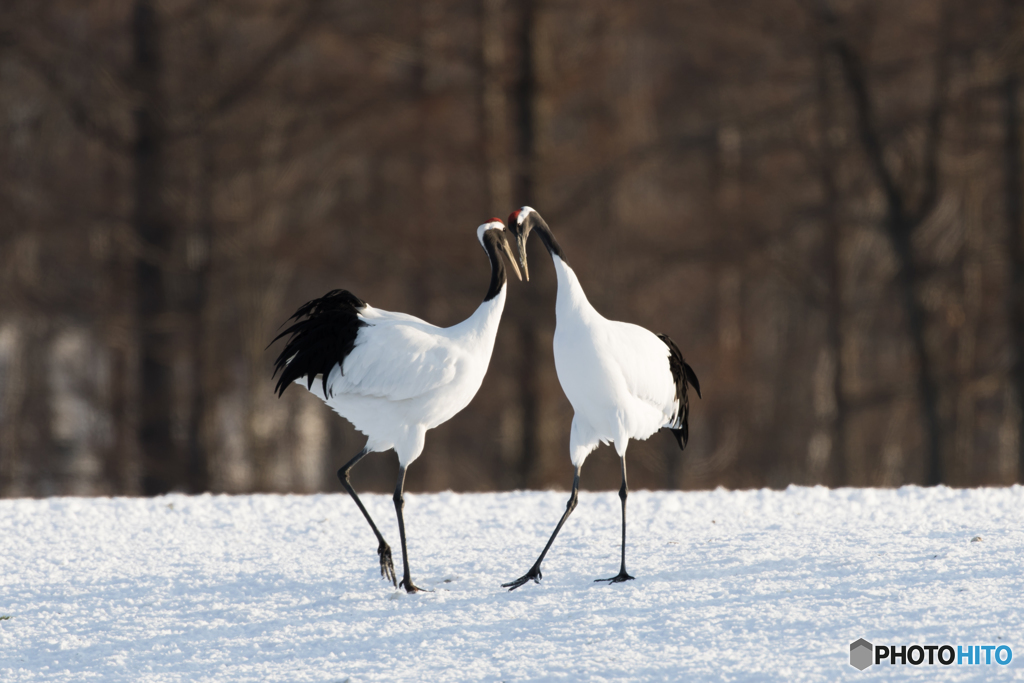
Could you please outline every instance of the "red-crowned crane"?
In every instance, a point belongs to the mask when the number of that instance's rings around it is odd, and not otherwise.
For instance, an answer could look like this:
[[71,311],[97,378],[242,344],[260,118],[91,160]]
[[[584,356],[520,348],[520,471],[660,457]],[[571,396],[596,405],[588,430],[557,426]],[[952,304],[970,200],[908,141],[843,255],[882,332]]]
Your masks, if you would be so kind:
[[[491,264],[491,280],[483,302],[468,319],[443,329],[407,314],[375,309],[346,290],[335,290],[304,305],[288,320],[296,321],[273,340],[291,335],[276,361],[275,376],[280,372],[276,388],[279,397],[292,382],[300,383],[368,437],[365,447],[338,471],[339,479],[368,522],[377,539],[381,576],[410,593],[420,590],[411,579],[403,514],[405,470],[423,451],[426,431],[442,424],[464,409],[479,390],[491,357],[507,291],[502,252],[509,258],[514,272],[521,278],[500,219],[495,218],[477,228],[477,237]],[[394,449],[399,459],[399,474],[393,498],[397,516],[403,561],[403,579],[397,584],[390,548],[349,482],[349,470],[369,453]]]
[[633,579],[626,569],[626,500],[628,495],[625,458],[629,439],[644,440],[663,427],[672,431],[682,450],[688,439],[688,383],[700,394],[699,382],[692,368],[686,363],[674,342],[666,335],[657,335],[637,325],[609,320],[600,315],[589,302],[575,274],[566,261],[564,253],[541,215],[530,207],[523,207],[509,216],[509,230],[515,235],[524,278],[529,279],[526,250],[527,240],[532,231],[539,235],[551,258],[557,275],[556,318],[553,346],[555,365],[559,381],[574,410],[570,436],[570,455],[575,472],[571,493],[565,511],[536,562],[525,575],[502,586],[514,590],[530,580],[540,582],[541,564],[559,531],[577,504],[581,468],[587,456],[601,443],[612,443],[621,460],[622,483],[619,492],[622,514],[621,565],[617,576],[597,581],[620,582]]

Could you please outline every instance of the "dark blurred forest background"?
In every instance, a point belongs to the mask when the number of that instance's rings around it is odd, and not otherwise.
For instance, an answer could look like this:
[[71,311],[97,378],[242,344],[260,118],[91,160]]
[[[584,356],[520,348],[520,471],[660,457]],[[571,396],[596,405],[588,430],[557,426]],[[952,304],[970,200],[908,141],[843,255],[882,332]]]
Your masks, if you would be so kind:
[[[361,448],[364,438],[300,387],[275,397],[271,375],[277,327],[302,303],[333,288],[348,288],[373,305],[449,325],[466,318],[483,299],[490,271],[474,235],[477,224],[528,203],[545,215],[598,311],[672,336],[700,377],[704,399],[691,398],[691,444],[682,454],[668,432],[629,447],[633,488],[931,485],[1005,485],[1024,479],[1021,406],[1024,393],[1024,203],[1022,199],[1024,3],[1014,0],[629,0],[4,0],[0,5],[0,496],[340,490],[335,470]],[[488,377],[470,408],[431,433],[407,484],[414,491],[568,487],[570,406],[558,386],[551,355],[555,277],[538,241],[531,242],[531,283],[513,282]],[[352,474],[359,489],[391,491],[397,466],[391,453],[368,457]],[[616,488],[620,477],[612,448],[592,454],[583,476],[584,488]]]

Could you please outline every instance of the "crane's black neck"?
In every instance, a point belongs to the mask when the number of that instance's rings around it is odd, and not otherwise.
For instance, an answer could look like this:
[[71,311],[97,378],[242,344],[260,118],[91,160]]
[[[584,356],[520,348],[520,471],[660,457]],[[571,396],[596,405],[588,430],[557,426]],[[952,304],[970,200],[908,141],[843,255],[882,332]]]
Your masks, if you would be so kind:
[[483,236],[484,248],[491,263],[491,278],[489,287],[484,298],[484,302],[490,301],[499,294],[506,283],[506,276],[505,269],[501,255],[501,240],[500,233],[495,230],[486,230]]
[[567,260],[563,251],[544,220],[541,216],[534,211],[533,220],[533,231],[536,232],[544,244],[549,253],[553,257],[558,256],[563,262],[567,264]]

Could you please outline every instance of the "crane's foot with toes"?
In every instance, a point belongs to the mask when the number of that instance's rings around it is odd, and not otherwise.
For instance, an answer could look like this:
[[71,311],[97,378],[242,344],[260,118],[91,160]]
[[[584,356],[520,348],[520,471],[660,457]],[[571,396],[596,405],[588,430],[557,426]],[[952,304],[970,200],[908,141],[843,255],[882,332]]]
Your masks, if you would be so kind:
[[619,574],[610,578],[598,579],[594,582],[601,582],[618,583],[627,581],[635,578],[624,570],[621,570]]
[[542,577],[542,574],[539,567],[534,566],[531,570],[521,577],[511,582],[502,584],[502,587],[508,588],[510,592],[523,585],[530,580],[539,583]]
[[434,592],[428,589],[424,589],[417,586],[412,583],[411,579],[409,580],[403,579],[398,585],[399,587],[404,588],[406,592],[410,594],[420,592]]
[[390,581],[397,588],[396,574],[394,568],[390,546],[382,540],[377,551],[379,555],[381,574],[384,579]]

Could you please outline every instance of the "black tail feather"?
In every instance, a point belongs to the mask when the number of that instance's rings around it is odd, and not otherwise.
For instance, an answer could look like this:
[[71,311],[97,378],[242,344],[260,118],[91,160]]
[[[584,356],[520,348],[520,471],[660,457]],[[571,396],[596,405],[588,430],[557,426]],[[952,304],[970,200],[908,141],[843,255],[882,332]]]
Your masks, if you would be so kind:
[[308,390],[319,374],[322,383],[324,396],[328,396],[327,379],[335,364],[341,364],[354,347],[359,328],[367,324],[358,317],[358,312],[367,306],[365,302],[346,290],[334,290],[320,298],[312,300],[303,305],[287,320],[296,322],[276,336],[268,347],[283,337],[291,335],[275,363],[274,377],[280,374],[275,390],[280,397],[288,386],[299,378],[306,377]]
[[679,444],[680,450],[684,450],[688,441],[688,423],[684,420],[682,426],[678,429],[669,428]]
[[702,398],[699,381],[691,366],[689,366],[684,360],[683,367],[687,380],[695,389],[699,398]]
[[689,407],[687,391],[687,384],[692,385],[700,398],[701,392],[698,379],[692,367],[687,364],[675,343],[667,335],[659,334],[657,336],[665,343],[669,350],[669,364],[676,390],[676,395],[679,405],[678,412],[669,428],[677,440],[681,450],[685,449],[689,437],[688,421]]

